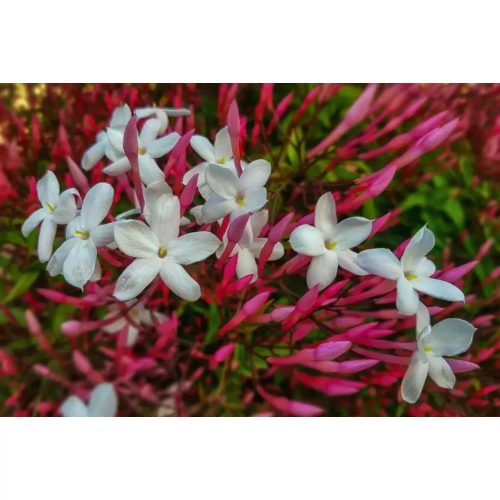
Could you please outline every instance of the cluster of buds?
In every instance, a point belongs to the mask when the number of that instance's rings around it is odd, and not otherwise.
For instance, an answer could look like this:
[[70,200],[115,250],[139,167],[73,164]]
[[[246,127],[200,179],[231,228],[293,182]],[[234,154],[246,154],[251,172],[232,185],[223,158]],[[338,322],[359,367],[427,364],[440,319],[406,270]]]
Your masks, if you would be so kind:
[[[189,110],[170,108],[137,108],[133,113],[127,105],[115,109],[108,128],[97,135],[97,142],[86,151],[80,164],[86,172],[105,158],[109,162],[102,171],[117,180],[89,185],[86,177],[76,164],[69,167],[78,189],[72,188],[60,193],[59,181],[50,170],[36,184],[41,207],[26,220],[21,231],[26,236],[39,225],[38,255],[52,277],[62,274],[68,283],[83,290],[89,282],[99,282],[104,274],[98,256],[103,255],[107,262],[123,268],[112,291],[116,301],[106,328],[110,333],[123,327],[119,303],[136,312],[134,323],[160,324],[167,319],[155,310],[147,312],[148,300],[160,283],[182,300],[197,301],[203,294],[199,283],[185,267],[213,258],[212,269],[224,269],[220,280],[214,272],[205,286],[226,294],[250,290],[251,284],[261,279],[278,283],[283,275],[300,274],[307,264],[306,282],[309,290],[295,305],[279,306],[267,315],[257,316],[276,287],[262,290],[244,303],[234,317],[219,332],[224,335],[250,316],[259,322],[278,321],[299,340],[309,334],[314,313],[326,308],[376,296],[378,291],[390,294],[396,289],[396,309],[400,315],[416,317],[417,341],[392,345],[412,351],[409,364],[401,389],[402,398],[409,403],[417,402],[428,374],[440,388],[452,389],[455,384],[454,365],[444,358],[465,352],[470,347],[475,327],[461,319],[446,319],[431,327],[429,311],[420,299],[419,293],[455,303],[466,300],[459,288],[444,279],[435,279],[436,267],[426,256],[434,246],[434,234],[424,225],[410,240],[400,258],[386,248],[353,251],[381,228],[382,221],[357,216],[338,221],[335,195],[327,191],[319,197],[314,212],[293,223],[293,213],[287,213],[275,226],[269,224],[267,183],[272,173],[272,165],[264,158],[245,163],[240,154],[240,118],[234,101],[227,112],[227,126],[218,132],[213,143],[201,135],[168,133],[169,116],[184,116]],[[267,360],[273,366],[296,364],[331,372],[354,373],[391,357],[358,347],[355,351],[368,359],[335,362],[331,361],[351,348],[354,327],[346,319],[345,332],[285,357],[275,356]],[[342,203],[342,212],[359,207],[367,196],[371,197],[389,183],[395,171],[440,144],[456,128],[456,119],[442,124],[446,117],[441,116],[413,133],[417,143],[404,155],[354,188],[354,197]],[[93,391],[88,407],[73,395],[62,406],[63,415],[108,415],[117,413],[116,395],[112,385],[104,384]],[[336,130],[313,150],[316,155],[362,119],[373,104],[375,87],[370,85]],[[185,154],[188,144],[204,161],[183,173],[183,189],[175,195],[165,175],[179,157]],[[303,384],[332,394],[357,392],[355,382],[343,384],[324,378],[298,374]],[[274,407],[296,414],[316,414],[315,407],[277,397],[258,387],[257,392]],[[359,283],[351,289],[352,296],[339,296],[347,280],[335,282],[340,267],[348,277],[360,277]],[[116,199],[118,194],[126,193],[131,206],[127,211],[113,216],[110,212]],[[53,252],[57,225],[65,225],[65,241]],[[286,260],[278,271],[265,275],[267,262]],[[391,341],[374,339],[364,345],[391,349]],[[325,328],[340,326],[341,318],[323,318]],[[297,255],[286,261],[287,231],[290,245]],[[135,343],[138,328],[128,332],[128,345]],[[191,206],[198,192],[204,203]],[[219,357],[229,355],[232,348],[229,343]],[[160,158],[168,158],[163,171],[158,164]]]

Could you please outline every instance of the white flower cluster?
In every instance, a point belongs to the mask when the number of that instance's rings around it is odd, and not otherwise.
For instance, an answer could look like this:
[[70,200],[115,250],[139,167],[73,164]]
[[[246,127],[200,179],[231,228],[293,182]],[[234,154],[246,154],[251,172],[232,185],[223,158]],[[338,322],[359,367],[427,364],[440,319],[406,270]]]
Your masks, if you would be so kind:
[[367,239],[372,230],[372,221],[362,217],[351,217],[338,223],[334,198],[329,192],[319,198],[315,209],[314,226],[306,224],[297,227],[290,236],[291,247],[298,253],[312,257],[307,274],[307,283],[310,288],[318,285],[321,290],[332,283],[337,274],[338,266],[356,275],[372,274],[396,282],[396,307],[402,315],[416,315],[417,339],[417,349],[412,356],[408,370],[403,380],[401,392],[404,400],[412,404],[418,400],[428,374],[439,387],[450,389],[455,386],[455,376],[450,366],[442,357],[463,353],[470,347],[475,329],[470,323],[459,319],[445,319],[431,328],[429,312],[418,296],[417,291],[448,301],[465,301],[464,293],[454,285],[442,280],[431,278],[437,268],[426,256],[435,246],[434,234],[424,226],[412,237],[400,260],[389,249],[370,249],[357,254],[351,249]]
[[[37,193],[42,206],[25,221],[21,231],[26,236],[41,223],[37,254],[52,277],[61,273],[69,284],[82,289],[88,281],[98,281],[102,275],[96,249],[103,247],[116,248],[133,260],[118,278],[114,293],[116,299],[129,302],[143,292],[158,276],[173,293],[188,301],[196,301],[201,295],[200,285],[185,271],[185,266],[204,260],[215,253],[219,259],[229,243],[226,231],[221,240],[213,233],[202,230],[181,234],[180,227],[195,224],[181,215],[180,199],[172,193],[157,162],[174,148],[180,138],[176,132],[166,133],[169,115],[179,116],[190,112],[183,109],[143,108],[135,110],[135,118],[145,120],[138,136],[138,164],[144,203],[113,219],[110,215],[115,189],[104,181],[90,188],[82,201],[77,189],[68,189],[61,194],[58,180],[50,170],[37,184]],[[464,294],[452,284],[432,278],[436,266],[425,256],[434,246],[434,234],[425,227],[415,233],[399,261],[388,249],[365,250],[358,255],[352,249],[367,239],[372,231],[372,221],[362,217],[351,217],[338,223],[334,198],[331,193],[325,193],[319,199],[315,208],[314,225],[303,224],[294,229],[290,237],[291,246],[297,253],[312,257],[307,274],[307,286],[323,289],[334,281],[339,267],[356,275],[372,274],[397,282],[397,310],[404,315],[417,315],[417,349],[402,384],[402,398],[412,403],[418,399],[428,373],[440,387],[452,388],[456,377],[441,356],[459,354],[470,346],[474,329],[468,322],[455,319],[445,320],[431,328],[427,309],[419,301],[417,291],[445,300],[464,301]],[[231,255],[238,254],[236,273],[239,278],[251,275],[254,282],[258,276],[257,260],[268,239],[260,236],[268,221],[266,184],[272,172],[268,161],[241,162],[242,172],[239,176],[233,156],[228,127],[219,131],[213,145],[206,138],[196,135],[191,138],[191,146],[204,161],[187,172],[182,180],[186,186],[196,174],[198,190],[205,203],[190,210],[197,224],[220,223],[228,215],[230,224],[241,215],[250,214],[240,240],[232,248]],[[111,177],[124,174],[133,168],[124,150],[125,129],[133,115],[127,105],[115,109],[108,128],[97,135],[97,142],[86,151],[82,159],[82,167],[88,171],[104,158],[112,162],[102,170]],[[52,252],[57,225],[66,225],[66,240],[56,251]],[[283,244],[276,242],[268,260],[280,259],[284,254]],[[134,343],[136,332],[131,331],[127,342]],[[111,325],[110,332],[125,326]],[[84,412],[80,401],[77,413]]]

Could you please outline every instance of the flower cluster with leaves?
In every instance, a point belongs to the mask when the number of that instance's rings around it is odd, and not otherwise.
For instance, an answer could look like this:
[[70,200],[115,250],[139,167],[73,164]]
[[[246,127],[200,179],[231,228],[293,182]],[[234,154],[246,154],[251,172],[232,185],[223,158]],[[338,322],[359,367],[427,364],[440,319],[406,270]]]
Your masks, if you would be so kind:
[[[342,197],[326,191],[318,197],[314,212],[295,221],[291,208],[281,217],[275,212],[270,224],[268,181],[273,174],[273,164],[264,158],[246,162],[241,156],[241,120],[234,100],[227,109],[227,125],[216,134],[214,142],[191,131],[183,135],[169,129],[169,118],[189,115],[187,108],[138,107],[133,111],[125,104],[115,109],[107,129],[100,132],[82,157],[81,168],[71,161],[70,172],[75,185],[60,194],[60,184],[51,170],[36,183],[41,207],[27,218],[21,230],[25,237],[39,225],[38,255],[51,276],[62,275],[69,284],[84,291],[89,284],[88,301],[107,302],[109,312],[103,319],[67,322],[64,333],[75,336],[96,328],[111,333],[127,330],[123,343],[132,350],[143,323],[154,328],[170,342],[175,312],[160,313],[161,299],[174,294],[179,300],[221,302],[236,296],[240,298],[236,312],[217,332],[224,341],[209,361],[215,365],[228,359],[234,350],[239,326],[248,321],[280,328],[289,339],[290,353],[281,356],[271,348],[265,360],[268,374],[260,381],[252,365],[252,377],[256,392],[276,410],[293,415],[315,415],[323,412],[319,407],[277,395],[263,385],[266,376],[282,367],[298,367],[293,373],[294,381],[330,396],[353,394],[365,385],[351,379],[312,375],[302,369],[341,374],[359,373],[384,360],[409,366],[401,384],[401,396],[408,404],[418,401],[428,374],[440,388],[453,389],[456,373],[476,368],[472,362],[444,358],[465,352],[471,345],[475,327],[462,319],[448,318],[431,326],[430,316],[437,308],[424,304],[426,296],[457,303],[465,301],[464,293],[452,283],[462,275],[439,271],[427,256],[435,244],[431,220],[394,252],[386,248],[355,250],[383,228],[389,216],[372,220],[357,215],[338,221],[337,212],[353,211],[384,190],[396,171],[443,143],[458,127],[458,120],[445,115],[427,120],[397,147],[408,145],[408,150],[377,173],[360,178]],[[88,407],[75,394],[63,403],[61,411],[64,416],[103,416],[117,413],[116,393],[113,385],[101,383],[92,393]],[[370,84],[334,131],[308,154],[308,158],[317,158],[343,134],[377,109],[376,86]],[[303,277],[306,266],[305,279],[308,289],[293,305],[279,301],[287,276]],[[416,338],[406,343],[380,339],[392,334],[399,318],[416,323]],[[102,171],[110,179],[91,186],[85,173],[104,161]],[[331,335],[297,348],[317,326]],[[189,146],[205,161],[187,169],[186,156]],[[395,305],[395,310],[369,311],[372,299]],[[57,225],[65,225],[65,241],[53,252]],[[410,358],[379,353],[377,349],[393,349],[412,351]],[[123,196],[130,205],[126,212],[111,214]],[[385,323],[363,323],[369,317],[385,319]],[[171,174],[183,182],[167,183]],[[333,361],[350,352],[350,359]],[[81,358],[82,370],[91,370]],[[269,302],[271,295],[275,301],[274,309]],[[195,206],[195,197],[203,202]]]

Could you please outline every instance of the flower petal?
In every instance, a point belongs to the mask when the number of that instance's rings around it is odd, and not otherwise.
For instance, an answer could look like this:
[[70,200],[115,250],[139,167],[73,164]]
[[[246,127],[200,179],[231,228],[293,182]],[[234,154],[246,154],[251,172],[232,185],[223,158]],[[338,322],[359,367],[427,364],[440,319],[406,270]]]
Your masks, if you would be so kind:
[[461,319],[454,318],[450,318],[442,321],[433,326],[430,334],[425,339],[424,343],[432,348],[432,354],[439,356],[453,356],[465,352],[471,345],[474,333],[476,329],[473,325],[468,322]]
[[330,238],[337,223],[336,206],[332,193],[326,192],[318,200],[315,208],[314,219],[314,224],[326,237]]
[[63,417],[88,417],[88,411],[86,406],[81,399],[75,396],[71,396],[65,400],[61,406],[60,411]]
[[319,256],[326,252],[326,248],[324,242],[324,236],[320,230],[307,224],[304,224],[294,229],[290,236],[290,243],[294,251],[298,253],[310,256]]
[[153,158],[159,158],[165,155],[171,151],[177,143],[181,136],[177,132],[173,132],[159,139],[155,140],[148,145],[147,150],[148,154]]
[[434,263],[427,258],[425,257],[420,260],[415,269],[415,274],[418,276],[428,277],[432,276],[435,272],[436,271],[436,267]]
[[364,276],[369,273],[356,264],[357,255],[355,252],[349,249],[345,249],[338,251],[339,266],[344,269],[356,275]]
[[419,398],[426,380],[429,369],[429,364],[425,361],[420,353],[417,351],[412,354],[409,366],[405,375],[402,381],[401,390],[401,394],[404,401],[412,404],[416,402]]
[[267,192],[266,188],[262,187],[256,188],[251,188],[246,191],[244,198],[243,204],[243,208],[245,213],[251,212],[255,212],[259,210],[264,207],[267,202]]
[[236,271],[237,277],[241,278],[248,275],[253,275],[252,282],[254,282],[257,278],[257,264],[254,256],[250,250],[246,248],[242,248],[238,253]]
[[356,264],[371,274],[392,280],[397,280],[403,273],[401,265],[399,261],[391,251],[382,247],[381,249],[372,249],[363,251],[359,253],[356,259]]
[[155,118],[153,119],[148,119],[144,124],[141,131],[139,136],[139,140],[140,146],[147,148],[157,137],[159,133],[161,126],[161,121]]
[[167,257],[164,261],[160,271],[160,275],[162,279],[172,292],[182,298],[188,301],[195,301],[199,299],[201,292],[199,284],[185,271],[183,267]]
[[163,171],[159,167],[156,161],[148,154],[140,155],[138,160],[140,176],[143,183],[147,186],[152,183],[165,180]]
[[409,272],[416,271],[417,264],[431,251],[435,244],[434,234],[425,226],[424,226],[412,237],[402,256],[401,261],[404,271]]
[[427,294],[433,297],[449,301],[466,301],[463,292],[453,284],[440,280],[431,278],[421,277],[412,280],[412,284],[415,289],[419,291]]
[[266,225],[268,221],[268,210],[264,209],[254,213],[250,218],[250,224],[252,232],[254,238],[258,238],[262,230]]
[[219,196],[225,199],[235,199],[239,194],[241,190],[240,180],[236,176],[231,170],[221,166],[213,164],[209,164],[206,171],[206,181],[211,190]]
[[51,171],[47,171],[45,175],[37,182],[37,193],[40,201],[44,207],[46,203],[48,203],[55,207],[60,191],[59,182],[55,174]]
[[417,337],[419,337],[422,332],[424,328],[430,325],[430,316],[429,312],[427,308],[424,304],[420,302],[417,309],[416,318],[416,329]]
[[450,366],[443,357],[436,356],[429,356],[429,375],[434,382],[440,387],[446,389],[452,389],[456,382],[456,378]]
[[338,256],[336,251],[326,251],[324,254],[313,257],[309,266],[307,273],[307,284],[310,289],[319,284],[320,285],[319,289],[322,290],[332,283],[337,274],[338,266]]
[[234,211],[238,206],[234,199],[225,199],[219,196],[215,195],[207,200],[201,209],[203,221],[207,223],[211,223],[216,221],[224,217]]
[[117,299],[124,301],[134,298],[142,292],[154,279],[159,274],[162,264],[162,260],[158,256],[147,258],[140,258],[133,261],[118,278],[114,294]]
[[199,156],[209,163],[211,162],[215,163],[215,152],[214,147],[207,138],[200,135],[193,135],[190,141],[191,146]]
[[72,249],[79,242],[79,238],[73,237],[63,242],[61,246],[54,252],[47,265],[47,270],[52,277],[62,273],[63,269],[64,262]]
[[412,315],[416,314],[418,308],[419,302],[418,294],[417,293],[410,282],[404,277],[400,277],[397,281],[397,296],[396,305],[398,310],[401,314],[408,315]]
[[112,384],[106,383],[102,383],[95,387],[91,394],[88,407],[88,417],[113,417],[116,415],[118,404],[117,396]]
[[131,166],[129,161],[127,157],[123,156],[109,165],[103,168],[103,172],[108,175],[117,176],[127,172],[131,170]]
[[45,217],[49,217],[49,212],[44,208],[40,208],[31,214],[22,225],[21,231],[24,237],[27,237],[33,230],[35,228],[43,221]]
[[198,187],[206,183],[205,178],[205,173],[208,163],[204,162],[186,171],[183,178],[182,184],[187,185],[193,176],[198,175],[197,183]]
[[109,245],[114,242],[114,227],[116,223],[109,223],[98,226],[90,231],[90,236],[93,241],[98,248],[100,247]]
[[98,141],[84,152],[81,161],[82,168],[87,171],[91,169],[104,157],[105,149],[105,141]]
[[91,239],[84,240],[80,239],[72,248],[66,258],[63,265],[63,273],[64,277],[69,284],[82,289],[85,284],[87,283],[94,272],[97,256],[97,250],[95,245]]
[[160,196],[152,209],[151,218],[151,229],[156,235],[161,246],[165,246],[171,241],[177,238],[179,233],[180,217],[180,205],[179,198],[175,196],[167,194]]
[[228,127],[224,127],[217,133],[214,144],[214,157],[215,163],[220,164],[222,159],[222,163],[224,163],[231,159],[232,159],[233,155],[230,137],[228,130]]
[[80,215],[82,228],[89,231],[100,225],[109,212],[113,201],[114,191],[113,187],[109,183],[101,182],[92,187],[87,193],[83,202]]
[[61,194],[58,199],[55,208],[53,215],[54,221],[58,224],[67,224],[76,217],[77,209],[75,198],[75,194],[78,195],[78,192],[74,189],[68,189]]
[[125,254],[131,257],[138,258],[147,258],[157,256],[160,244],[158,238],[151,229],[143,221],[121,221],[114,224],[114,238],[120,250]]
[[51,218],[48,218],[43,220],[40,230],[38,242],[38,256],[41,263],[47,262],[50,258],[52,254],[53,245],[56,233],[57,225]]
[[132,114],[130,109],[128,105],[126,104],[116,108],[113,112],[110,124],[110,127],[115,128],[124,128],[127,124],[131,118]]
[[246,167],[244,171],[240,177],[240,181],[242,186],[245,190],[252,188],[262,188],[267,182],[271,173],[271,165],[268,161],[260,159],[262,160],[256,160],[252,162]]
[[114,128],[109,128],[109,126],[106,130],[106,134],[109,142],[119,153],[124,154],[123,142],[124,140],[124,134],[123,130],[119,130]]
[[367,239],[372,229],[372,221],[369,220],[363,217],[352,217],[344,220],[337,224],[333,229],[331,239],[337,243],[340,249],[349,249],[356,246]]
[[214,234],[206,231],[199,231],[199,232],[187,234],[171,241],[168,245],[168,257],[178,264],[184,265],[188,265],[192,263],[202,261],[214,253],[219,246],[221,242]]

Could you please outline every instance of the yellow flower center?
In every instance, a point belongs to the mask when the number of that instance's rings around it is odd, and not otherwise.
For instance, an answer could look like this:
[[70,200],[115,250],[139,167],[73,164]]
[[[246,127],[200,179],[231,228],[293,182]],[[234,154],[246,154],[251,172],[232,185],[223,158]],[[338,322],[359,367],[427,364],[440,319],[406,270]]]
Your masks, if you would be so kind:
[[409,281],[413,280],[418,278],[418,276],[414,274],[410,273],[405,273],[405,278]]
[[45,203],[45,204],[48,210],[52,213],[54,213],[55,209],[55,207],[51,204],[48,202]]
[[226,161],[225,157],[221,157],[216,160],[217,164],[224,165]]
[[332,250],[336,248],[337,244],[336,242],[331,241],[326,244],[326,248],[329,250]]
[[423,350],[424,348],[424,352],[432,352],[432,347],[428,345],[424,345]]
[[139,147],[138,152],[140,155],[144,155],[146,152],[146,148],[142,147]]
[[238,196],[236,199],[237,203],[241,206],[244,206],[245,204],[245,200],[242,196]]
[[86,240],[89,238],[89,232],[84,230],[76,230],[75,229],[74,234],[80,237],[81,239]]
[[167,254],[167,251],[165,247],[160,247],[158,251],[158,255],[160,258],[164,258]]

